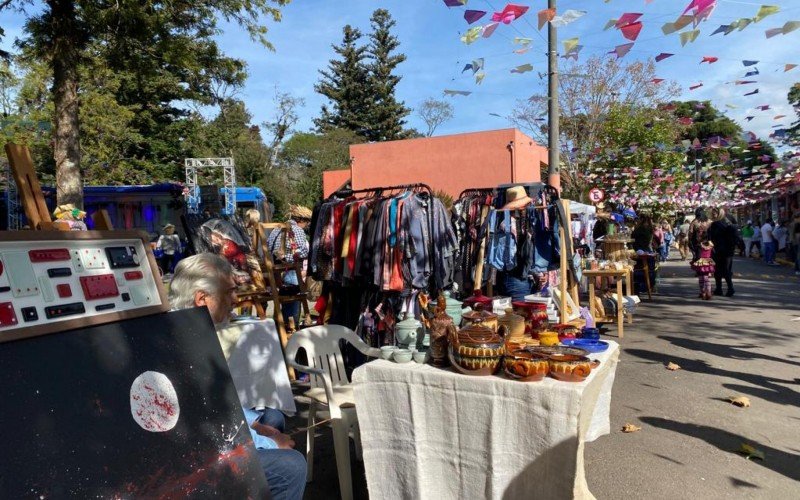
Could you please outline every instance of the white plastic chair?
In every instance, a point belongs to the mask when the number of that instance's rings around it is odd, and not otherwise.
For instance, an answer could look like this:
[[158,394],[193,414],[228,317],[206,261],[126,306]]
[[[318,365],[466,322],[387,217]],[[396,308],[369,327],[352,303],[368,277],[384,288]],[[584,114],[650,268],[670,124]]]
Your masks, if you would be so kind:
[[[311,389],[303,394],[312,400],[308,415],[307,446],[307,483],[313,479],[314,444],[316,416],[319,411],[329,413],[333,430],[334,446],[342,500],[351,500],[353,496],[349,452],[349,435],[352,430],[355,447],[356,459],[362,460],[360,437],[352,387],[345,370],[339,341],[343,339],[355,347],[366,356],[379,357],[380,349],[368,347],[352,330],[340,325],[328,325],[306,328],[294,332],[287,343],[285,351],[287,363],[296,370],[311,374]],[[300,348],[305,349],[310,366],[299,365],[295,360]]]

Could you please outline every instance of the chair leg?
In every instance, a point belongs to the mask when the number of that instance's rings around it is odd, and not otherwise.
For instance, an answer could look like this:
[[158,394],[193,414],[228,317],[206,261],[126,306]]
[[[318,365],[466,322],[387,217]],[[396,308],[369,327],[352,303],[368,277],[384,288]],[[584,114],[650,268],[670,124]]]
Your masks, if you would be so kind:
[[333,420],[333,434],[336,459],[340,490],[342,500],[352,500],[353,496],[352,490],[349,451],[349,433],[346,424],[340,419]]
[[361,442],[360,429],[358,422],[353,425],[353,437],[355,449],[355,456],[358,461],[363,462],[363,454]]
[[317,407],[315,402],[310,404],[307,425],[308,428],[306,432],[306,449],[307,471],[307,483],[311,482],[313,478],[314,449],[314,445],[316,429],[312,427],[315,423]]

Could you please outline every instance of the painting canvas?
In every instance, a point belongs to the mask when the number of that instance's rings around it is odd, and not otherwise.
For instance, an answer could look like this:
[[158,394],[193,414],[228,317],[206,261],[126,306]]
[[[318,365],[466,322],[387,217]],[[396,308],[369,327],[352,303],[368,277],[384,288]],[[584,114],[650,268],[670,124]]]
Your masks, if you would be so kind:
[[0,441],[5,452],[0,464],[0,498],[208,498],[267,498],[269,494],[265,476],[252,442],[236,392],[209,315],[205,309],[191,309],[154,315],[103,325],[0,343],[0,395],[3,409],[0,413]]

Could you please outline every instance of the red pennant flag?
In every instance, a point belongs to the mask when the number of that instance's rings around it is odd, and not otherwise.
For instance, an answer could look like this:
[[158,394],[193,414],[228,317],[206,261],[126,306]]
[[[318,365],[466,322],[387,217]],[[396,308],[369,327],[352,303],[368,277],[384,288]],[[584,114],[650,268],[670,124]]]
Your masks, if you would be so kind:
[[623,35],[627,40],[635,41],[639,35],[641,31],[643,26],[641,22],[637,22],[628,24],[620,28]]
[[712,64],[718,61],[718,57],[708,56],[704,56],[700,64],[708,62],[710,64]]

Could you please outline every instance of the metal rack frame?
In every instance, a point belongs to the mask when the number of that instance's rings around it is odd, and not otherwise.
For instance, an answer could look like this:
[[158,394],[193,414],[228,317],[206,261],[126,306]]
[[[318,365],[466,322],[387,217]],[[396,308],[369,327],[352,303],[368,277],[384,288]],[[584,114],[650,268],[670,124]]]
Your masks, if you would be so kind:
[[187,203],[187,212],[191,214],[199,213],[199,208],[201,200],[200,193],[200,188],[197,180],[198,170],[206,168],[221,168],[223,171],[223,187],[221,190],[225,197],[225,206],[223,210],[223,214],[228,215],[234,214],[236,210],[236,177],[234,159],[231,157],[223,158],[185,158],[185,169],[186,187],[188,188]]

